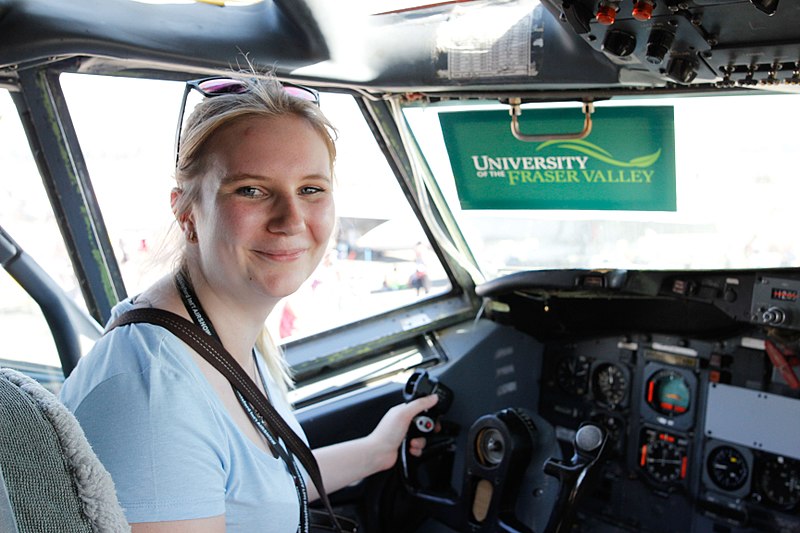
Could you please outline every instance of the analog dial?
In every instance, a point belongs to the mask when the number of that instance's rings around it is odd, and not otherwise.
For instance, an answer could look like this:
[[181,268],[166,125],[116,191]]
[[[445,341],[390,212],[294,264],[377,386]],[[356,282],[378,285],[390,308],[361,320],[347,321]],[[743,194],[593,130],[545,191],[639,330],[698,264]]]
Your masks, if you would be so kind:
[[673,484],[685,478],[687,473],[687,447],[688,443],[685,438],[678,437],[667,433],[646,429],[643,434],[642,444],[640,450],[640,465],[650,476],[654,480],[663,484]]
[[590,365],[588,359],[584,357],[562,357],[558,362],[556,371],[558,384],[567,393],[578,396],[586,394],[588,388],[589,368]]
[[746,483],[749,473],[749,467],[743,454],[738,450],[730,446],[724,445],[716,448],[710,453],[707,462],[708,473],[712,481],[720,488],[727,491],[734,491],[739,489]]
[[671,443],[663,441],[655,441],[648,447],[645,459],[645,468],[650,475],[659,482],[670,483],[680,479],[681,475],[682,460],[682,456],[678,447]]
[[797,506],[800,501],[800,462],[778,456],[770,459],[763,466],[758,481],[762,491],[767,500],[778,507],[789,509]]
[[598,402],[612,407],[621,404],[626,397],[628,386],[628,381],[626,375],[621,368],[616,365],[608,363],[598,366],[593,377],[593,389],[595,397]]

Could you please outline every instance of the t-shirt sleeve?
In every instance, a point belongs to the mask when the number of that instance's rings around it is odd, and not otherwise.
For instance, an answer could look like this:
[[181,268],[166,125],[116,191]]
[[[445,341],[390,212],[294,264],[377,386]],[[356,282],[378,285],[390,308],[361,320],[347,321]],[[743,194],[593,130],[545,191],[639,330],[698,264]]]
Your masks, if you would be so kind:
[[[201,518],[225,514],[226,466],[229,460],[224,431],[194,375],[175,366],[174,351],[182,348],[179,342],[163,339],[150,349],[154,352],[145,365],[123,367],[94,385],[74,408],[74,412],[100,460],[112,475],[121,504],[130,523]],[[149,349],[136,344],[111,342],[110,348],[116,345],[124,353],[114,353],[113,357],[136,357],[142,354],[129,354],[124,351]]]

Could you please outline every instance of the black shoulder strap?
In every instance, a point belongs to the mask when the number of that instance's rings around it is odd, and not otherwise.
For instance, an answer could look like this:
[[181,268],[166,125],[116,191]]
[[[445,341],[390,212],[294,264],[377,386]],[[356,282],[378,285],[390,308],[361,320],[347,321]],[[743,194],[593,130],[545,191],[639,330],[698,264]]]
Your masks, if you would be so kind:
[[263,395],[252,380],[218,340],[208,335],[195,324],[172,312],[154,308],[141,308],[131,310],[122,314],[107,327],[106,332],[123,325],[143,322],[160,326],[170,331],[191,347],[227,378],[235,390],[239,391],[265,421],[271,431],[285,442],[290,451],[300,460],[315,486],[337,530],[341,532],[327,494],[324,488],[319,467],[313,454],[307,445],[292,429]]

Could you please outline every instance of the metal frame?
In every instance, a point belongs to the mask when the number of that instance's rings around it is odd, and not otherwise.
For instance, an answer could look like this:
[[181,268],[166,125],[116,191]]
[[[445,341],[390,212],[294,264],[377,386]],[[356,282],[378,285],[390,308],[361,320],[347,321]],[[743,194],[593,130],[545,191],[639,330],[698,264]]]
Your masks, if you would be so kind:
[[100,323],[105,323],[110,315],[111,307],[127,295],[121,275],[97,201],[58,79],[60,71],[52,69],[19,71],[20,91],[11,93],[18,110],[41,176],[51,203],[90,314]]

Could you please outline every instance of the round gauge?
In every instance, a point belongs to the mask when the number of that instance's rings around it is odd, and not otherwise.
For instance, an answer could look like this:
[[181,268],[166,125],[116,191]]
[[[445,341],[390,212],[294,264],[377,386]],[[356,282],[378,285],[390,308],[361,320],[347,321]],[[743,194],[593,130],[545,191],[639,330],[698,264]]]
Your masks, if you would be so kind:
[[661,370],[653,375],[648,381],[646,391],[647,403],[654,409],[660,413],[670,416],[678,416],[685,413],[689,410],[691,399],[691,395],[688,383],[685,378],[675,371],[669,370]]
[[800,503],[800,463],[779,456],[767,461],[762,468],[758,481],[766,499],[775,505],[785,509],[790,509]]
[[647,472],[656,480],[663,483],[671,483],[678,480],[684,476],[683,471],[685,462],[681,449],[674,443],[667,440],[655,440],[642,447],[642,453],[641,462]]
[[563,357],[558,362],[556,372],[556,378],[559,385],[565,392],[574,395],[582,395],[587,392],[589,371],[589,361],[584,357]]
[[686,477],[688,464],[687,457],[688,440],[686,438],[649,428],[644,428],[641,435],[640,446],[640,465],[649,475],[652,479],[663,484],[671,484],[682,480]]
[[720,488],[727,491],[734,491],[741,488],[746,483],[749,472],[749,468],[746,459],[740,451],[730,446],[723,445],[716,448],[709,454],[707,462],[708,473],[712,481]]
[[616,365],[608,363],[598,366],[593,376],[593,388],[595,396],[598,402],[611,406],[617,405],[623,402],[627,393],[628,383],[627,377],[621,368]]

